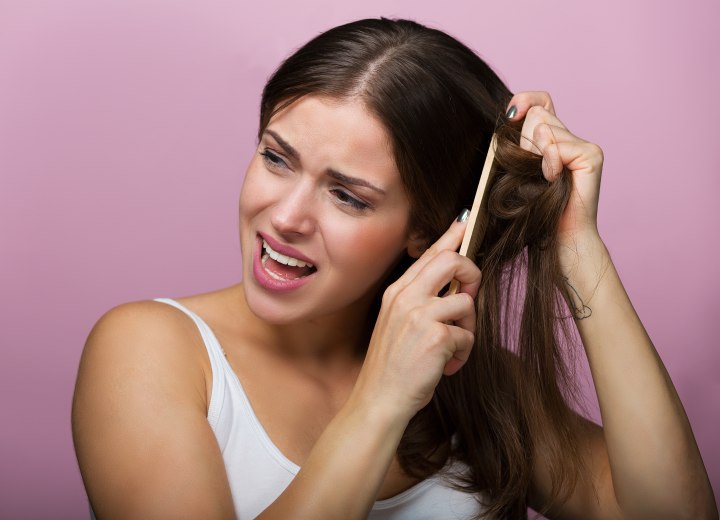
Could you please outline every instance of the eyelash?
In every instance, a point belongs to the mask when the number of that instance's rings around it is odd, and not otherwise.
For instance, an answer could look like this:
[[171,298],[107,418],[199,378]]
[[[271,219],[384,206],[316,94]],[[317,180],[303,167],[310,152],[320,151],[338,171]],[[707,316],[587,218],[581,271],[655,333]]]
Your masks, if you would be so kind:
[[347,192],[343,190],[335,188],[336,189],[330,190],[335,194],[337,199],[343,204],[349,205],[354,209],[359,211],[363,211],[369,209],[369,205],[352,196]]
[[[356,198],[346,191],[341,189],[335,188],[331,190],[335,195],[337,200],[342,204],[348,206],[357,211],[364,211],[370,208],[370,205]],[[263,157],[263,161],[271,168],[287,168],[287,165],[281,157],[268,149],[266,149],[259,153]]]
[[259,154],[262,156],[265,163],[271,166],[278,167],[287,167],[286,163],[277,155],[269,150],[266,149]]

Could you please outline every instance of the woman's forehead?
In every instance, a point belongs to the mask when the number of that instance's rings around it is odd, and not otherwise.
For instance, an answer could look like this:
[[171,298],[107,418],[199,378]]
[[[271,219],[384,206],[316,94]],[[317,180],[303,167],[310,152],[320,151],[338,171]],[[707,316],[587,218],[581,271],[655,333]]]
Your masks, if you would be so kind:
[[385,128],[378,118],[370,112],[364,103],[357,98],[346,100],[316,96],[305,96],[279,111],[272,117],[266,129],[265,136],[269,134],[278,136],[296,151],[299,159],[307,167],[328,167],[320,164],[331,162],[338,166],[370,172],[399,175],[388,134]]
[[391,148],[387,131],[378,118],[368,109],[366,104],[358,97],[337,99],[333,97],[308,95],[302,97],[275,113],[268,123],[268,127],[276,127],[280,125],[288,131],[296,130],[298,134],[312,136],[316,134],[323,135],[326,139],[329,135],[348,140],[353,144],[369,147]]

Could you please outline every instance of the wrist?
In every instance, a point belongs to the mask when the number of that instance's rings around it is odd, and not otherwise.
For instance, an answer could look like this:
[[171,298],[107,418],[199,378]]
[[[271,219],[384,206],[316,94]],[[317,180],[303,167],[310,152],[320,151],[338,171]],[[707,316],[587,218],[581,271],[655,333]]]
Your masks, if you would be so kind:
[[576,318],[588,317],[589,310],[587,306],[600,285],[612,262],[606,246],[597,232],[589,232],[584,234],[575,234],[570,237],[560,241],[558,245],[558,256],[561,272],[565,279],[567,293]]
[[562,274],[568,278],[585,277],[592,274],[598,274],[597,270],[604,270],[610,260],[610,256],[606,246],[597,231],[590,231],[583,233],[577,233],[559,238],[557,247],[558,259]]
[[407,417],[403,409],[379,395],[364,392],[357,384],[343,407],[343,413],[354,417],[359,421],[369,426],[383,431],[392,438],[397,437],[398,442],[412,417]]

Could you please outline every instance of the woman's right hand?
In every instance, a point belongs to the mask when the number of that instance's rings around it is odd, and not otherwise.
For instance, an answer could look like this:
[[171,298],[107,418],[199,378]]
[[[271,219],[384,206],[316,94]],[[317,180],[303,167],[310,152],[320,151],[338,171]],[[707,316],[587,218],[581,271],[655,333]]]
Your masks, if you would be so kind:
[[[476,315],[474,300],[480,286],[481,272],[472,261],[456,252],[460,245],[467,223],[456,220],[444,234],[394,283],[386,290],[364,363],[354,390],[355,396],[373,407],[381,406],[396,417],[401,417],[407,421],[429,402],[442,375],[453,375],[467,362],[474,342]],[[455,295],[437,296],[441,289],[454,279],[461,283],[459,290]]]

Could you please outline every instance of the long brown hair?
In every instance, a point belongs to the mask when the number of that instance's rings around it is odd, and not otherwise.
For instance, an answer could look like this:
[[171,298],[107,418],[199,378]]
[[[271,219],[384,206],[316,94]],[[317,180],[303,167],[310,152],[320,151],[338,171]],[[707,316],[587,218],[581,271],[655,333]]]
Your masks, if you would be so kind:
[[[476,345],[466,365],[454,376],[441,378],[432,401],[410,421],[397,452],[405,473],[423,479],[441,470],[449,459],[463,461],[470,472],[450,478],[452,485],[478,495],[492,516],[525,519],[535,456],[541,450],[550,468],[552,496],[546,507],[566,499],[577,481],[581,465],[573,413],[567,404],[575,389],[567,357],[565,292],[555,246],[555,232],[572,186],[567,170],[552,185],[543,179],[540,157],[519,148],[519,125],[507,123],[503,115],[512,94],[490,67],[466,46],[445,33],[406,20],[366,19],[336,27],[317,36],[290,56],[269,79],[261,97],[260,136],[274,113],[305,95],[322,95],[343,99],[359,97],[384,125],[391,139],[396,162],[411,204],[411,226],[431,244],[444,232],[454,215],[470,206],[493,131],[498,134],[497,173],[490,194],[490,221],[484,243],[475,260],[484,274],[477,300],[478,318]],[[413,261],[408,256],[386,282],[386,287]]]

